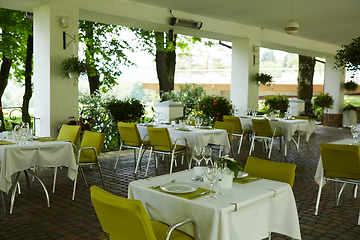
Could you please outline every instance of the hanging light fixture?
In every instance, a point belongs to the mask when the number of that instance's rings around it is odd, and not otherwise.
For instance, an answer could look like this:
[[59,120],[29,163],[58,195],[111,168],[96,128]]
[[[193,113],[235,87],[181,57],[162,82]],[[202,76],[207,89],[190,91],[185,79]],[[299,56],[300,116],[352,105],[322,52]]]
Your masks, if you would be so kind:
[[290,35],[295,35],[299,30],[299,24],[295,21],[293,19],[293,0],[292,0],[291,13],[291,20],[287,22],[284,28],[285,31]]

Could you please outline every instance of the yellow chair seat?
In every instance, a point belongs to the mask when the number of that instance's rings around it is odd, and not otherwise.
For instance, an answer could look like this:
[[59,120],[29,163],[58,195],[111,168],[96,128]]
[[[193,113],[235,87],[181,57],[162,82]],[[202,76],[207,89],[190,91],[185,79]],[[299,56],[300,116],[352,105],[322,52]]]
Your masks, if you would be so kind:
[[[151,224],[153,228],[153,230],[157,240],[161,240],[166,238],[166,231],[168,230],[169,226],[163,223],[155,221],[151,221]],[[194,238],[187,234],[183,232],[176,229],[175,229],[171,235],[171,240],[194,240]]]

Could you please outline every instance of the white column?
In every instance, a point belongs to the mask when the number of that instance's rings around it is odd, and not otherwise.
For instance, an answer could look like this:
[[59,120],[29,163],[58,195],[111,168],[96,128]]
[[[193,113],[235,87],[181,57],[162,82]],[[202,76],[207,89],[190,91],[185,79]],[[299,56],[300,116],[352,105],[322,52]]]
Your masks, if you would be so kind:
[[254,109],[258,109],[258,86],[250,80],[255,74],[259,72],[259,53],[254,51],[254,46],[258,50],[261,42],[251,39],[238,39],[233,41],[232,42],[232,65],[230,95],[230,99],[239,111],[239,115],[246,115],[246,108]]
[[334,58],[335,57],[331,56],[327,58],[326,57],[325,71],[324,92],[324,93],[328,93],[332,96],[334,100],[333,109],[330,110],[330,113],[335,114],[341,114],[344,106],[344,89],[343,85],[345,80],[345,73],[342,71],[338,71],[334,69]]
[[[62,60],[66,57],[73,55],[77,56],[78,28],[79,10],[68,2],[68,4],[56,5],[61,3],[52,1],[51,3],[34,9],[34,98],[34,110],[36,134],[40,136],[50,136],[56,138],[58,125],[69,122],[69,117],[73,117],[77,118],[78,112],[78,88],[72,79],[64,79],[60,76],[59,67]],[[75,44],[71,43],[65,51],[63,48],[63,31],[65,31],[70,35],[75,36],[76,40]],[[61,17],[70,17],[71,23],[68,28],[61,28]]]

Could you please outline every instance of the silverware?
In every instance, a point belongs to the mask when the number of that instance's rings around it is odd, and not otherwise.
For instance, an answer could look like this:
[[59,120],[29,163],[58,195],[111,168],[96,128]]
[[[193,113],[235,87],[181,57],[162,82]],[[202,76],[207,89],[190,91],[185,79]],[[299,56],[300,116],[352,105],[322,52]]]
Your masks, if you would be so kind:
[[204,192],[203,192],[199,194],[189,197],[189,199],[193,199],[200,196],[204,195],[208,193],[210,193],[210,191],[206,191]]
[[[155,189],[160,187],[162,184],[157,185],[153,186],[152,185],[151,189]],[[176,181],[175,179],[174,179],[169,182],[172,183]]]

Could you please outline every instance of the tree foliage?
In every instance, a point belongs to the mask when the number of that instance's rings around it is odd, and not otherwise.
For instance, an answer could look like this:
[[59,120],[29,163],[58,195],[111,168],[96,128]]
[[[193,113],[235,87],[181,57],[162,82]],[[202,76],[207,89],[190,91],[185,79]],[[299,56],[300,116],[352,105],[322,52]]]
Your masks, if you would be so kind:
[[356,71],[360,70],[360,37],[359,37],[357,38],[352,39],[352,42],[348,45],[342,45],[341,49],[338,50],[334,58],[335,58],[335,69],[340,70],[344,67],[348,68],[346,69],[353,72],[353,78]]
[[85,57],[88,81],[89,80],[90,94],[93,94],[99,90],[103,92],[106,92],[117,84],[116,80],[122,73],[120,66],[130,66],[135,64],[129,60],[126,54],[126,50],[132,52],[135,50],[131,46],[125,39],[121,37],[122,31],[125,27],[114,25],[80,20],[79,23],[79,41],[84,44],[82,49],[84,53]]

